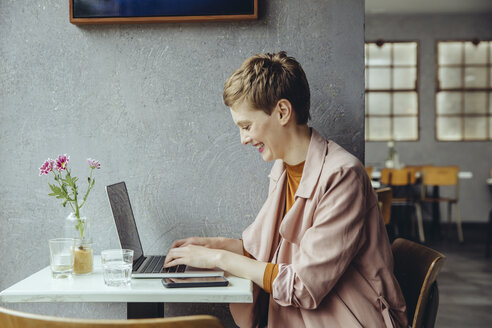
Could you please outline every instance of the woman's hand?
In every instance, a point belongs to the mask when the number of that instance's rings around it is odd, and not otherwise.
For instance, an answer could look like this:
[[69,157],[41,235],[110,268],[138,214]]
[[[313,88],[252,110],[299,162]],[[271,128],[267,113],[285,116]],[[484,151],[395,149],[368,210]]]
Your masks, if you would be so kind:
[[180,244],[181,240],[176,242],[177,244],[182,246],[175,247],[170,250],[166,256],[164,267],[171,267],[182,264],[189,265],[194,267],[211,269],[217,267],[220,260],[220,256],[223,251],[221,250],[209,248],[203,246],[199,246],[191,244]]
[[[165,260],[164,267],[170,267],[182,264],[189,265],[194,267],[211,269],[217,267],[232,274],[233,275],[251,280],[259,286],[263,288],[263,279],[264,273],[267,263],[255,260],[242,255],[242,244],[241,240],[225,238],[210,238],[192,237],[183,240],[179,240],[173,243],[173,248],[170,249]],[[217,245],[213,242],[221,240],[226,241],[226,246],[233,247],[235,251],[230,251],[226,249],[219,249],[206,247],[202,245]]]
[[191,237],[175,241],[172,245],[171,248],[181,247],[191,245],[203,246],[204,247],[216,249],[221,249],[236,253],[242,255],[243,251],[242,241],[238,239],[227,238],[221,237]]
[[172,248],[180,247],[184,246],[193,245],[201,246],[209,248],[217,248],[215,249],[221,248],[220,237],[191,237],[183,239],[174,241],[174,242],[171,247]]

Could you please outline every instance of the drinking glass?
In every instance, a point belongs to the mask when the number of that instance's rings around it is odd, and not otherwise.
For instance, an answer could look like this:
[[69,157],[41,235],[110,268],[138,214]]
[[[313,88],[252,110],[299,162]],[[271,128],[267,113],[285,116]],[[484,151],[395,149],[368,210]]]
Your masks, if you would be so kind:
[[50,264],[52,276],[55,279],[71,277],[73,269],[74,259],[73,253],[74,243],[74,239],[70,238],[57,238],[49,240],[50,256]]
[[107,286],[116,287],[125,287],[131,285],[131,278],[133,259],[133,255],[134,251],[129,249],[112,249],[110,250],[103,250],[101,253],[101,257],[103,272],[104,281]]

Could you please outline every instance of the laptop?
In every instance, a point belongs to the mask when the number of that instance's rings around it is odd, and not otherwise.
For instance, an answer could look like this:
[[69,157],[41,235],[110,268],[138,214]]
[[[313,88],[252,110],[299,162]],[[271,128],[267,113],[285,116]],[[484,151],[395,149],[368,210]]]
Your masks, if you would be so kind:
[[125,182],[118,183],[106,186],[106,190],[118,233],[120,244],[123,249],[130,249],[134,251],[132,278],[178,278],[223,276],[225,272],[217,268],[213,269],[204,269],[181,265],[169,268],[163,268],[163,264],[165,260],[165,255],[146,256],[144,255],[140,239],[131,206]]

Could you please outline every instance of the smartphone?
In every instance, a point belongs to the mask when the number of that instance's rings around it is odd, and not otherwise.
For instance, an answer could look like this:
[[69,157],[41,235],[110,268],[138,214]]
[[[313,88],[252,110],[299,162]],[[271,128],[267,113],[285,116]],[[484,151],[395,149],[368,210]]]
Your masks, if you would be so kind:
[[221,276],[217,277],[201,277],[179,278],[163,278],[162,283],[165,287],[170,288],[175,288],[198,287],[211,287],[224,286],[228,286],[229,282],[226,278]]

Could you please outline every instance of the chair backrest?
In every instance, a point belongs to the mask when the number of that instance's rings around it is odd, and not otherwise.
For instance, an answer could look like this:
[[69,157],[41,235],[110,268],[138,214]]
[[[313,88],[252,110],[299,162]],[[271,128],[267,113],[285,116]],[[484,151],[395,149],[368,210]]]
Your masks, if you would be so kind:
[[381,171],[381,183],[385,185],[396,186],[405,186],[417,183],[416,182],[416,169],[412,167],[407,168],[398,169],[388,168],[383,168]]
[[437,306],[433,303],[428,303],[429,296],[433,285],[445,261],[446,257],[442,254],[430,248],[402,238],[397,238],[392,245],[392,250],[394,258],[394,272],[404,296],[406,302],[408,319],[411,327],[418,328],[423,326],[424,315],[435,319],[435,315],[426,311],[427,305],[431,305],[437,312]]
[[436,186],[449,186],[458,184],[458,180],[459,166],[431,166],[427,167],[424,167],[422,171],[422,181],[423,185]]
[[373,167],[374,166],[365,166],[366,171],[370,179],[372,179]]
[[437,280],[431,285],[430,289],[427,304],[422,323],[422,328],[434,328],[435,323],[437,316],[439,301],[439,292],[437,284]]
[[216,328],[222,328],[220,321],[215,317],[208,315],[201,315],[177,317],[148,319],[112,320],[91,320],[77,319],[61,318],[21,312],[0,307],[0,327],[5,328],[115,328],[119,327],[128,328]]
[[432,164],[423,164],[421,165],[406,165],[405,168],[411,168],[416,171],[414,172],[419,172],[421,173],[425,168],[435,166]]
[[376,192],[378,199],[379,208],[380,208],[383,218],[385,225],[389,224],[391,219],[391,215],[392,195],[392,189],[388,187],[384,187],[386,188],[377,189]]

